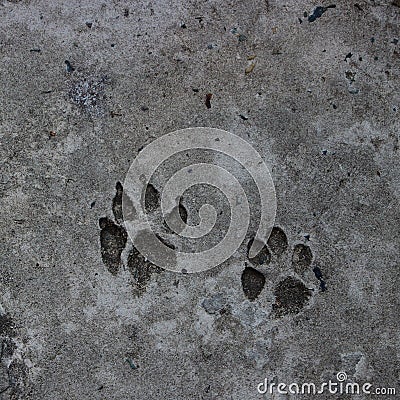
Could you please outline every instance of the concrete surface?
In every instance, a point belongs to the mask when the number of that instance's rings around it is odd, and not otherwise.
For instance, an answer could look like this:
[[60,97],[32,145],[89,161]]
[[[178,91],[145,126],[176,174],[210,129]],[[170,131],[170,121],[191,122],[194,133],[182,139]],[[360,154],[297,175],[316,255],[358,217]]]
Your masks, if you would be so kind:
[[[0,335],[2,340],[0,390],[2,399],[236,399],[260,399],[256,386],[267,377],[278,382],[322,382],[345,370],[349,379],[400,390],[399,255],[399,209],[400,5],[398,1],[354,0],[328,3],[307,0],[191,1],[92,1],[0,0],[0,106],[1,168]],[[124,176],[138,151],[157,137],[175,130],[193,126],[219,127],[243,137],[261,153],[273,174],[278,200],[276,228],[259,259],[248,260],[244,250],[218,268],[196,275],[175,274],[150,265],[132,246],[122,224],[120,201]],[[157,206],[161,179],[148,192],[149,208]],[[181,200],[190,220],[197,202],[188,196]],[[365,399],[372,396],[324,395],[301,398]],[[275,400],[301,397],[275,394]],[[336,4],[335,8],[316,8]]]

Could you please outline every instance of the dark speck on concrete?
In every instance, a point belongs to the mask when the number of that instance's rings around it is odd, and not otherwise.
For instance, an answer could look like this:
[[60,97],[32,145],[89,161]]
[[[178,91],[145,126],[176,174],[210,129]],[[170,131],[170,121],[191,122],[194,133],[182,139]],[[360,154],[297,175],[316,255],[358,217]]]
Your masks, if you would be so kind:
[[312,14],[308,16],[308,20],[310,23],[316,21],[316,19],[320,18],[329,8],[336,8],[336,5],[330,5],[325,7],[321,6],[316,7],[313,13],[314,14]]
[[353,71],[349,71],[349,70],[345,72],[346,79],[348,79],[352,84],[355,80],[355,75],[356,75]]
[[115,220],[119,223],[123,222],[122,204],[123,188],[122,184],[118,181],[116,184],[116,193],[112,203],[112,209],[114,216]]
[[128,357],[127,361],[129,365],[132,370],[136,370],[138,367],[136,363],[135,363],[133,359],[129,358]]
[[205,103],[207,108],[210,109],[211,107],[211,101],[212,95],[213,94],[209,93],[206,95],[206,99]]
[[315,266],[317,267],[314,267],[313,271],[317,279],[321,279],[322,277],[322,273],[319,267]]
[[66,70],[68,73],[72,73],[75,69],[68,60],[65,60]]

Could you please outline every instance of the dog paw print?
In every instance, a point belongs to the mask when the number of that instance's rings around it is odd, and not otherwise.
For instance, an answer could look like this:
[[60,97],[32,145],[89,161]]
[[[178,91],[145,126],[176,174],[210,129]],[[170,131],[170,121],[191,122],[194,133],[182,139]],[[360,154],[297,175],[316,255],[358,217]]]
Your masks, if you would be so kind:
[[274,293],[276,299],[273,305],[274,314],[278,317],[288,314],[298,314],[306,304],[311,296],[312,291],[308,288],[305,285],[302,281],[292,276],[288,276],[277,284],[275,288]]
[[[270,265],[274,267],[280,266],[280,270],[288,270],[288,275],[284,278],[280,278],[274,289],[275,301],[273,308],[273,312],[276,317],[280,317],[287,314],[298,314],[308,302],[312,294],[312,289],[309,289],[303,282],[300,277],[310,270],[314,272],[316,278],[319,282],[321,291],[326,291],[326,286],[321,269],[317,265],[312,268],[313,260],[313,254],[311,248],[307,245],[302,243],[294,245],[289,254],[289,245],[287,237],[282,228],[278,227],[274,227],[266,244],[256,256],[252,258],[247,258],[252,266],[247,265],[244,270],[241,278],[243,291],[245,295],[250,301],[254,301],[261,293],[265,286],[266,280],[263,269]],[[249,240],[248,249],[252,246],[253,240]]]
[[[103,217],[99,219],[101,256],[104,264],[112,275],[116,276],[123,265],[122,258],[122,254],[127,246],[128,236],[127,232],[123,224],[123,211],[122,207],[123,191],[123,187],[121,183],[117,181],[116,188],[116,193],[112,201],[112,211],[114,219]],[[150,280],[153,273],[158,273],[162,270],[151,263],[143,257],[133,245],[127,257],[127,267],[140,294],[145,289],[147,284]],[[151,212],[158,208],[160,198],[159,194],[154,186],[148,185],[145,198],[145,206],[147,212]]]

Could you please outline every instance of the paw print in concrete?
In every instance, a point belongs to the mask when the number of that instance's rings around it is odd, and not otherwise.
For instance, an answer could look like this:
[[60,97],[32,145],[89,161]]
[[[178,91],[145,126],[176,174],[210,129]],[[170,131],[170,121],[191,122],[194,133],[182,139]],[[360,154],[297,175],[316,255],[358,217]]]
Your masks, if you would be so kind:
[[243,290],[245,295],[248,299],[252,301],[256,299],[264,288],[266,279],[263,273],[254,268],[247,266],[243,272],[241,277],[242,285]]
[[278,317],[288,314],[298,314],[307,303],[312,293],[310,289],[300,280],[292,276],[288,276],[277,284],[274,291],[274,294],[276,298],[275,303],[273,306],[274,314]]
[[[123,213],[122,209],[123,187],[121,183],[117,181],[116,188],[116,193],[112,202],[112,211],[114,219],[103,217],[99,219],[101,255],[104,264],[112,275],[117,275],[121,267],[123,267],[122,254],[127,246],[128,235],[123,224]],[[161,272],[160,268],[154,265],[144,258],[133,245],[127,257],[127,267],[140,294],[145,289],[147,284],[151,278],[152,274]],[[145,203],[146,211],[151,212],[158,208],[160,198],[159,194],[154,186],[149,184],[146,192]]]
[[[312,294],[312,290],[308,288],[300,278],[305,273],[312,268],[313,260],[313,256],[311,248],[307,245],[302,243],[294,245],[290,253],[288,254],[289,245],[287,237],[284,231],[279,227],[274,227],[267,242],[257,256],[253,258],[248,258],[251,266],[246,265],[241,278],[243,291],[245,295],[250,301],[254,301],[261,293],[266,283],[265,271],[265,267],[269,266],[276,269],[283,270],[289,269],[288,275],[284,278],[280,277],[274,288],[275,302],[273,305],[273,316],[280,317],[287,314],[298,314],[308,302]],[[312,270],[319,281],[321,291],[326,291],[326,286],[321,270],[317,265]],[[250,248],[253,240],[249,240],[248,249]],[[291,270],[293,275],[289,273]]]

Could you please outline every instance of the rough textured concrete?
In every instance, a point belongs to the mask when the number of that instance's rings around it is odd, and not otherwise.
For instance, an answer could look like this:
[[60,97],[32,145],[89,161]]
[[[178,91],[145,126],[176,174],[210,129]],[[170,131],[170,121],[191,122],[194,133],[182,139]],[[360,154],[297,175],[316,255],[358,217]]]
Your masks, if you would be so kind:
[[[329,4],[303,0],[195,1],[66,1],[0,0],[0,102],[1,171],[0,334],[2,342],[0,377],[0,397],[6,399],[258,399],[257,384],[267,377],[282,382],[321,381],[334,378],[341,369],[352,379],[400,389],[399,268],[399,109],[400,3],[387,0],[338,1]],[[275,229],[261,258],[248,260],[244,251],[214,270],[195,275],[174,274],[154,267],[132,248],[121,221],[121,184],[131,162],[141,148],[159,136],[191,125],[223,128],[248,140],[263,156],[271,170],[276,187],[278,207]],[[157,206],[159,182],[148,193],[149,208]],[[182,213],[193,219],[190,196],[183,199]]]

